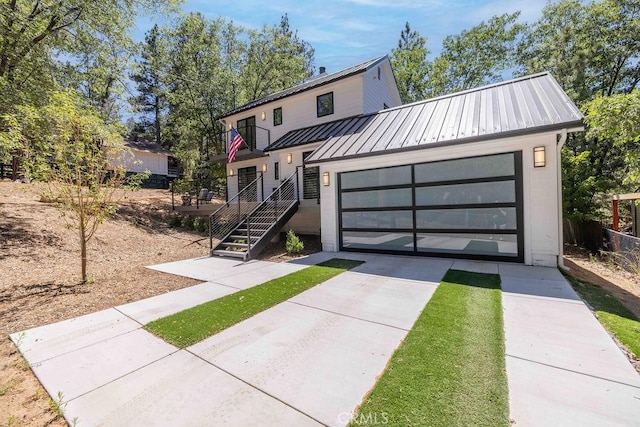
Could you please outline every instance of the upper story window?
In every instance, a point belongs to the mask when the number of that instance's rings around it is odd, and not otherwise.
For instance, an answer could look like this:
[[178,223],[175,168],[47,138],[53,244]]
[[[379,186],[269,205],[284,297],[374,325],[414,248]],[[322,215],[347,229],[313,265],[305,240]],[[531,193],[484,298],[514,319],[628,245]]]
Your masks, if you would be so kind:
[[237,129],[243,138],[248,147],[252,150],[255,150],[256,146],[256,134],[255,115],[247,118],[243,119],[237,121]]
[[280,106],[279,108],[275,108],[273,111],[273,125],[276,126],[281,125],[282,123],[282,109]]
[[279,180],[280,178],[279,166],[279,162],[275,162],[274,165],[274,178],[275,180]]
[[333,92],[332,92],[317,96],[317,117],[321,117],[335,113],[334,112],[334,107]]

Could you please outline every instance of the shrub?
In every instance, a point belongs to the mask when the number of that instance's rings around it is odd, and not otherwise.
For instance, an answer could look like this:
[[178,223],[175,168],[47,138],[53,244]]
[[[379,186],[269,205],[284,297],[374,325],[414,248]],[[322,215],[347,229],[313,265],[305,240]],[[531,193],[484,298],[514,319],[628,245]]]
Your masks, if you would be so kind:
[[194,225],[194,219],[188,215],[184,215],[186,216],[183,216],[181,222],[181,226],[185,228],[192,229]]
[[289,230],[287,234],[286,246],[286,250],[288,254],[297,254],[301,253],[304,248],[304,244],[299,238],[293,231],[294,230]]
[[170,217],[169,222],[169,226],[173,228],[181,226],[181,220],[180,216],[176,215],[174,215]]
[[193,226],[196,231],[203,232],[208,232],[209,226],[208,221],[208,217],[196,217],[193,223]]

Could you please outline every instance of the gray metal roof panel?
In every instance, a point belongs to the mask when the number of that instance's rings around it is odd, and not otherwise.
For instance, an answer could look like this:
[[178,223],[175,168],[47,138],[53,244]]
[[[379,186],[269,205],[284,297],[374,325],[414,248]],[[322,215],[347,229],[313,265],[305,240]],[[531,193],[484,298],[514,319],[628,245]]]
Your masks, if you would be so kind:
[[363,117],[352,133],[343,136],[331,135],[306,161],[310,163],[381,154],[406,150],[499,138],[515,135],[528,134],[582,125],[582,114],[549,73],[542,73],[398,107]]
[[240,112],[280,99],[337,81],[366,71],[380,63],[388,57],[385,55],[345,69],[338,72],[315,78],[279,92],[274,93],[250,102],[227,112],[220,116],[221,119]]

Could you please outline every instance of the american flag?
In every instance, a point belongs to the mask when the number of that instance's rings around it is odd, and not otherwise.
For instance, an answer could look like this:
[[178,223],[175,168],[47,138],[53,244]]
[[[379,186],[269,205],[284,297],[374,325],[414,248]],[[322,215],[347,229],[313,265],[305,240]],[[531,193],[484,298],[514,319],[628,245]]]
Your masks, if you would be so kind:
[[229,146],[228,159],[228,163],[232,163],[235,159],[236,154],[240,147],[245,144],[245,142],[242,137],[235,128],[232,127],[231,132],[231,141]]

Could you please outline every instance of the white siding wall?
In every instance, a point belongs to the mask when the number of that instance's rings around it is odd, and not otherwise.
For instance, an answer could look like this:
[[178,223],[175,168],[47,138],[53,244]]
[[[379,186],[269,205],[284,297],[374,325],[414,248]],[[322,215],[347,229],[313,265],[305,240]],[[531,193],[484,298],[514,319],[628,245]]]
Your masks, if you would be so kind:
[[[226,118],[227,128],[231,125],[237,128],[237,121],[252,116],[256,116],[256,126],[270,130],[270,143],[274,142],[289,131],[363,113],[363,102],[362,75],[360,74],[298,94],[294,95],[235,114]],[[333,91],[334,101],[334,114],[317,118],[316,101],[317,96]],[[257,149],[263,150],[267,145],[266,133],[258,128],[256,132],[257,144]],[[273,109],[282,107],[283,124],[273,127]],[[263,111],[266,115],[265,121],[260,118]]]
[[[143,151],[129,149],[129,152],[125,153],[123,163],[123,165],[127,171],[140,173],[148,170],[153,174],[164,175],[168,175],[168,163],[167,156],[163,154],[152,153]],[[136,164],[139,160],[141,164]]]
[[[384,61],[381,65],[372,68],[363,75],[363,82],[364,100],[363,98],[364,113],[370,113],[379,111],[383,109],[385,104],[389,107],[393,107],[401,105],[400,97],[391,67],[388,61]],[[378,79],[378,68],[380,68],[380,79]]]
[[[321,220],[321,235],[323,250],[336,252],[339,248],[338,232],[337,173],[342,172],[398,165],[467,157],[522,150],[523,170],[524,261],[528,265],[556,266],[559,253],[559,243],[558,225],[559,221],[557,195],[557,167],[556,132],[535,135],[413,151],[402,153],[375,156],[321,164],[320,175],[324,172],[330,172],[330,187],[321,186],[322,215]],[[546,146],[546,168],[533,168],[533,147],[542,145]]]

